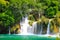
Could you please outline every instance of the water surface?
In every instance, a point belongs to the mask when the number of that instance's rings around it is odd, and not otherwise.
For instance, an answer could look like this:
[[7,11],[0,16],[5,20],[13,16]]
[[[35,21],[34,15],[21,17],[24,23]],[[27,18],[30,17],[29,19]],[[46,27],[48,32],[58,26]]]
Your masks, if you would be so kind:
[[3,34],[5,35],[0,35],[0,40],[56,40],[56,38],[54,37],[47,37],[43,36],[31,35],[9,35],[5,34],[7,35]]

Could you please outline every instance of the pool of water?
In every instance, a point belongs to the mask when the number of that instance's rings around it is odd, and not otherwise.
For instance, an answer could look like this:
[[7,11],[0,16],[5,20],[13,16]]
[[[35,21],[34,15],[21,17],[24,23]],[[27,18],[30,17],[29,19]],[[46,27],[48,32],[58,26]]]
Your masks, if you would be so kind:
[[9,35],[3,34],[5,35],[0,35],[0,40],[56,40],[56,38],[54,37],[47,37],[43,36],[31,35]]

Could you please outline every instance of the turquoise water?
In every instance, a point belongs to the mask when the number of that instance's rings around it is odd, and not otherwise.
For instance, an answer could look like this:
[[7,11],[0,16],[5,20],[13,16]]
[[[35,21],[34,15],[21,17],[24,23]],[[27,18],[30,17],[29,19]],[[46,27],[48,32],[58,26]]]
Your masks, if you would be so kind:
[[45,37],[43,36],[42,38],[42,36],[30,35],[0,35],[0,40],[55,40],[57,38],[51,37]]

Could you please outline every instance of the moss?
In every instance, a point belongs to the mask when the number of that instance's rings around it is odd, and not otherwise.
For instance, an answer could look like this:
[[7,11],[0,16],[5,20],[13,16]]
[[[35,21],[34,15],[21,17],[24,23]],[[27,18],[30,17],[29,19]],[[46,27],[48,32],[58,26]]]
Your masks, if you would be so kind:
[[34,21],[35,21],[35,17],[34,19],[33,15],[29,15],[28,18],[29,20]]
[[51,36],[47,36],[50,38],[51,38]]
[[29,24],[31,27],[34,21],[29,20]]
[[10,29],[12,34],[14,33],[18,34],[16,33],[20,33],[20,24],[17,24],[15,25]]
[[56,37],[56,40],[60,40],[60,38]]
[[57,18],[53,18],[53,20],[51,22],[51,31],[55,32],[53,33],[58,33],[59,31],[60,22],[60,18],[56,17]]
[[59,10],[56,14],[56,17],[60,17],[60,12]]
[[41,23],[41,19],[40,18],[37,22],[37,24],[40,24]]
[[47,24],[49,20],[47,20],[49,19],[44,16],[42,16],[41,19],[42,21],[40,22],[45,22],[45,24]]
[[36,9],[32,9],[32,12],[31,10],[30,15],[33,15],[35,21],[37,21],[39,18],[39,13],[38,9],[34,8]]

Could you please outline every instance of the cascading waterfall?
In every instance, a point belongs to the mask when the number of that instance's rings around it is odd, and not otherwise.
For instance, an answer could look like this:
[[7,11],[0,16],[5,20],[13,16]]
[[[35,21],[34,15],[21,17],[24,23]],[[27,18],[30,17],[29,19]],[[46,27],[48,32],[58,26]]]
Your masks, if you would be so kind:
[[32,26],[28,25],[30,26],[27,28],[27,30],[29,34],[33,34],[32,30]]
[[20,28],[21,32],[20,34],[25,35],[26,35],[30,34],[28,35],[32,34],[37,33],[36,29],[37,31],[37,22],[34,22],[31,27],[28,23],[29,22],[28,17],[26,17],[24,18],[23,16],[22,21],[21,23],[20,21],[21,30]]
[[42,34],[43,26],[41,24],[41,29],[40,34]]
[[51,19],[49,19],[49,21],[47,29],[47,34],[50,34],[50,25]]
[[47,29],[47,34],[50,34],[50,21],[49,21]]
[[[43,27],[41,23],[40,27],[37,26],[37,22],[33,22],[32,26],[30,26],[28,22],[29,22],[27,15],[26,17],[24,17],[22,18],[22,22],[20,22],[21,29],[19,30],[21,31],[20,34],[25,35],[36,34],[40,34],[41,35],[43,31]],[[50,32],[50,24],[51,20],[49,18],[49,21],[47,29],[47,33],[49,36]],[[39,32],[39,30],[40,30],[40,31]]]
[[28,23],[28,17],[25,17],[24,19],[24,16],[22,22],[20,23],[21,27],[21,34],[27,34],[28,32],[27,33]]
[[34,35],[37,31],[37,22],[34,22],[32,26],[33,28],[32,29]]
[[24,35],[28,35],[33,34],[32,29],[32,25],[31,27],[28,23],[29,21],[27,15],[24,19],[24,17],[22,18],[22,22],[20,22],[21,30],[20,28],[21,32],[20,34]]

